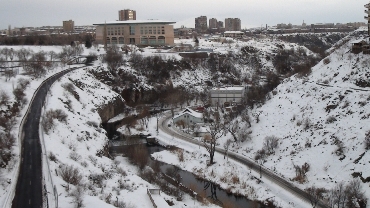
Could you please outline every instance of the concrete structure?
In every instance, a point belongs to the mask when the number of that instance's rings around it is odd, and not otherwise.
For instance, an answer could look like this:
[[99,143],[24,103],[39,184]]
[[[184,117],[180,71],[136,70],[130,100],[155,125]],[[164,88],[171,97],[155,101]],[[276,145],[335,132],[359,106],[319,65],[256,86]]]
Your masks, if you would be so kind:
[[224,24],[223,21],[218,21],[217,25],[218,23],[218,28],[224,28]]
[[224,37],[228,37],[235,38],[239,39],[243,37],[244,33],[245,32],[237,31],[225,31],[224,33]]
[[64,32],[73,32],[74,30],[74,21],[70,20],[66,21],[63,21],[63,28]]
[[202,16],[195,18],[195,28],[196,32],[201,33],[206,33],[208,28],[207,23],[207,17],[205,16]]
[[163,197],[161,197],[160,193],[160,189],[147,189],[147,195],[149,196],[150,200],[151,201],[154,208],[168,208],[170,207]]
[[195,124],[198,123],[204,123],[203,114],[195,111],[189,108],[186,108],[186,109],[179,113],[180,114],[175,115],[173,119],[173,123],[183,122],[186,126],[190,126]]
[[210,93],[211,95],[211,105],[214,106],[220,106],[229,105],[233,103],[239,103],[241,102],[243,97],[244,97],[245,87],[243,86],[235,86],[233,87],[229,87],[215,88],[211,89]]
[[118,12],[119,16],[119,21],[135,20],[136,20],[136,12],[135,10],[125,9],[126,10],[121,10]]
[[218,27],[218,22],[216,18],[212,18],[210,19],[209,20],[209,29],[219,28]]
[[238,18],[226,18],[225,21],[225,31],[241,31],[241,20]]
[[167,45],[174,45],[174,32],[173,25],[170,25],[176,23],[171,21],[149,20],[144,21],[136,20],[130,20],[126,21],[116,21],[96,24],[96,41],[100,44],[133,44],[146,46]]
[[365,19],[367,20],[368,28],[368,35],[370,35],[370,3],[369,3],[365,5],[364,5],[366,9],[365,12],[366,14]]

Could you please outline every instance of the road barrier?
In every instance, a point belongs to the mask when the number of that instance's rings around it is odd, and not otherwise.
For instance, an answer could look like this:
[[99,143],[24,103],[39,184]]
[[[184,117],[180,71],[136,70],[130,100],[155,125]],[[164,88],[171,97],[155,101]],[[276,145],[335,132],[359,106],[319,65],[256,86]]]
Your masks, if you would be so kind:
[[[23,153],[22,145],[23,141],[23,128],[25,120],[25,118],[27,118],[31,108],[31,104],[33,103],[36,93],[37,94],[41,87],[43,87],[45,83],[53,79],[56,79],[53,81],[54,83],[57,78],[59,78],[65,74],[77,69],[78,68],[70,68],[72,69],[67,69],[59,72],[49,77],[43,81],[35,91],[29,103],[27,110],[22,119],[19,127],[18,134],[18,140],[19,154],[16,156],[18,161],[16,163],[14,168],[16,173],[12,176],[10,188],[8,189],[8,193],[3,203],[3,208],[7,208],[11,207],[13,198],[14,198],[16,186],[17,184],[17,180],[19,176],[20,166],[21,160],[21,156]],[[56,188],[53,189],[56,190]],[[50,170],[49,173],[50,175]]]

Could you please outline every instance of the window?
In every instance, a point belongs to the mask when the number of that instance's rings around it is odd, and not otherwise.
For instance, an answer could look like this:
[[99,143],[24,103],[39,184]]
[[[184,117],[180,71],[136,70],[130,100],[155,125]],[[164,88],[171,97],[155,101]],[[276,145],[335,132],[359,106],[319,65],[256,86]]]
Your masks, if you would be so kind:
[[129,41],[130,39],[130,44],[135,44],[135,38],[130,38]]
[[135,35],[135,26],[130,26],[130,35]]

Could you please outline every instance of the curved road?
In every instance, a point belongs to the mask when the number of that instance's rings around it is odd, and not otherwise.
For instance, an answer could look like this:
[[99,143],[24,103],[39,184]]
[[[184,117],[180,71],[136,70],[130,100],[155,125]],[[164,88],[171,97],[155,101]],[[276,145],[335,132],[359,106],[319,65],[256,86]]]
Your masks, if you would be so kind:
[[[295,195],[311,204],[312,196],[306,192],[296,187],[292,184],[279,176],[270,171],[262,166],[247,158],[237,154],[229,151],[228,156],[232,159],[241,163],[247,166],[257,172],[261,171],[263,176],[274,182],[281,187]],[[166,117],[161,119],[160,124],[160,129],[168,134],[196,145],[203,145],[203,143],[195,140],[189,135],[182,132],[178,132],[171,129],[166,125],[168,121],[171,117],[171,115],[167,115]],[[315,207],[330,208],[320,200]],[[219,154],[224,154],[225,150],[220,148],[216,147],[216,152],[221,153]]]
[[42,153],[39,135],[39,122],[42,108],[45,98],[50,87],[55,81],[67,73],[78,68],[70,68],[72,69],[65,70],[54,75],[43,82],[36,91],[25,116],[20,137],[21,139],[21,158],[19,170],[19,174],[17,182],[15,195],[12,204],[12,208],[43,208],[42,171],[41,153]]

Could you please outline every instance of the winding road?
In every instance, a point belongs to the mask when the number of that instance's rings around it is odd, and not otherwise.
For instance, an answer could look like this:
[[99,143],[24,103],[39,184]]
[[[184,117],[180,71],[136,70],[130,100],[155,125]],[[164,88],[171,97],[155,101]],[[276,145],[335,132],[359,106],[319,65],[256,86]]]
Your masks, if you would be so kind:
[[[235,153],[229,151],[228,156],[232,159],[243,164],[257,172],[262,172],[263,177],[267,178],[271,181],[298,197],[306,201],[310,204],[313,198],[311,195],[295,186],[283,178],[279,176],[262,166],[250,159]],[[164,132],[175,137],[196,145],[203,145],[203,143],[193,139],[191,135],[186,134],[180,131],[175,131],[171,128],[169,128],[167,124],[169,119],[171,119],[171,114],[166,114],[166,116],[160,120],[160,129]],[[321,201],[319,201],[315,207],[328,208],[330,207]],[[224,149],[216,147],[216,152],[222,154],[226,153]]]
[[12,203],[12,208],[42,208],[43,204],[42,171],[42,152],[39,134],[39,123],[43,105],[48,91],[51,85],[58,79],[67,73],[68,73],[78,68],[72,68],[60,72],[52,76],[44,81],[35,92],[28,109],[24,117],[23,124],[20,131],[21,153],[19,172],[15,194]]

